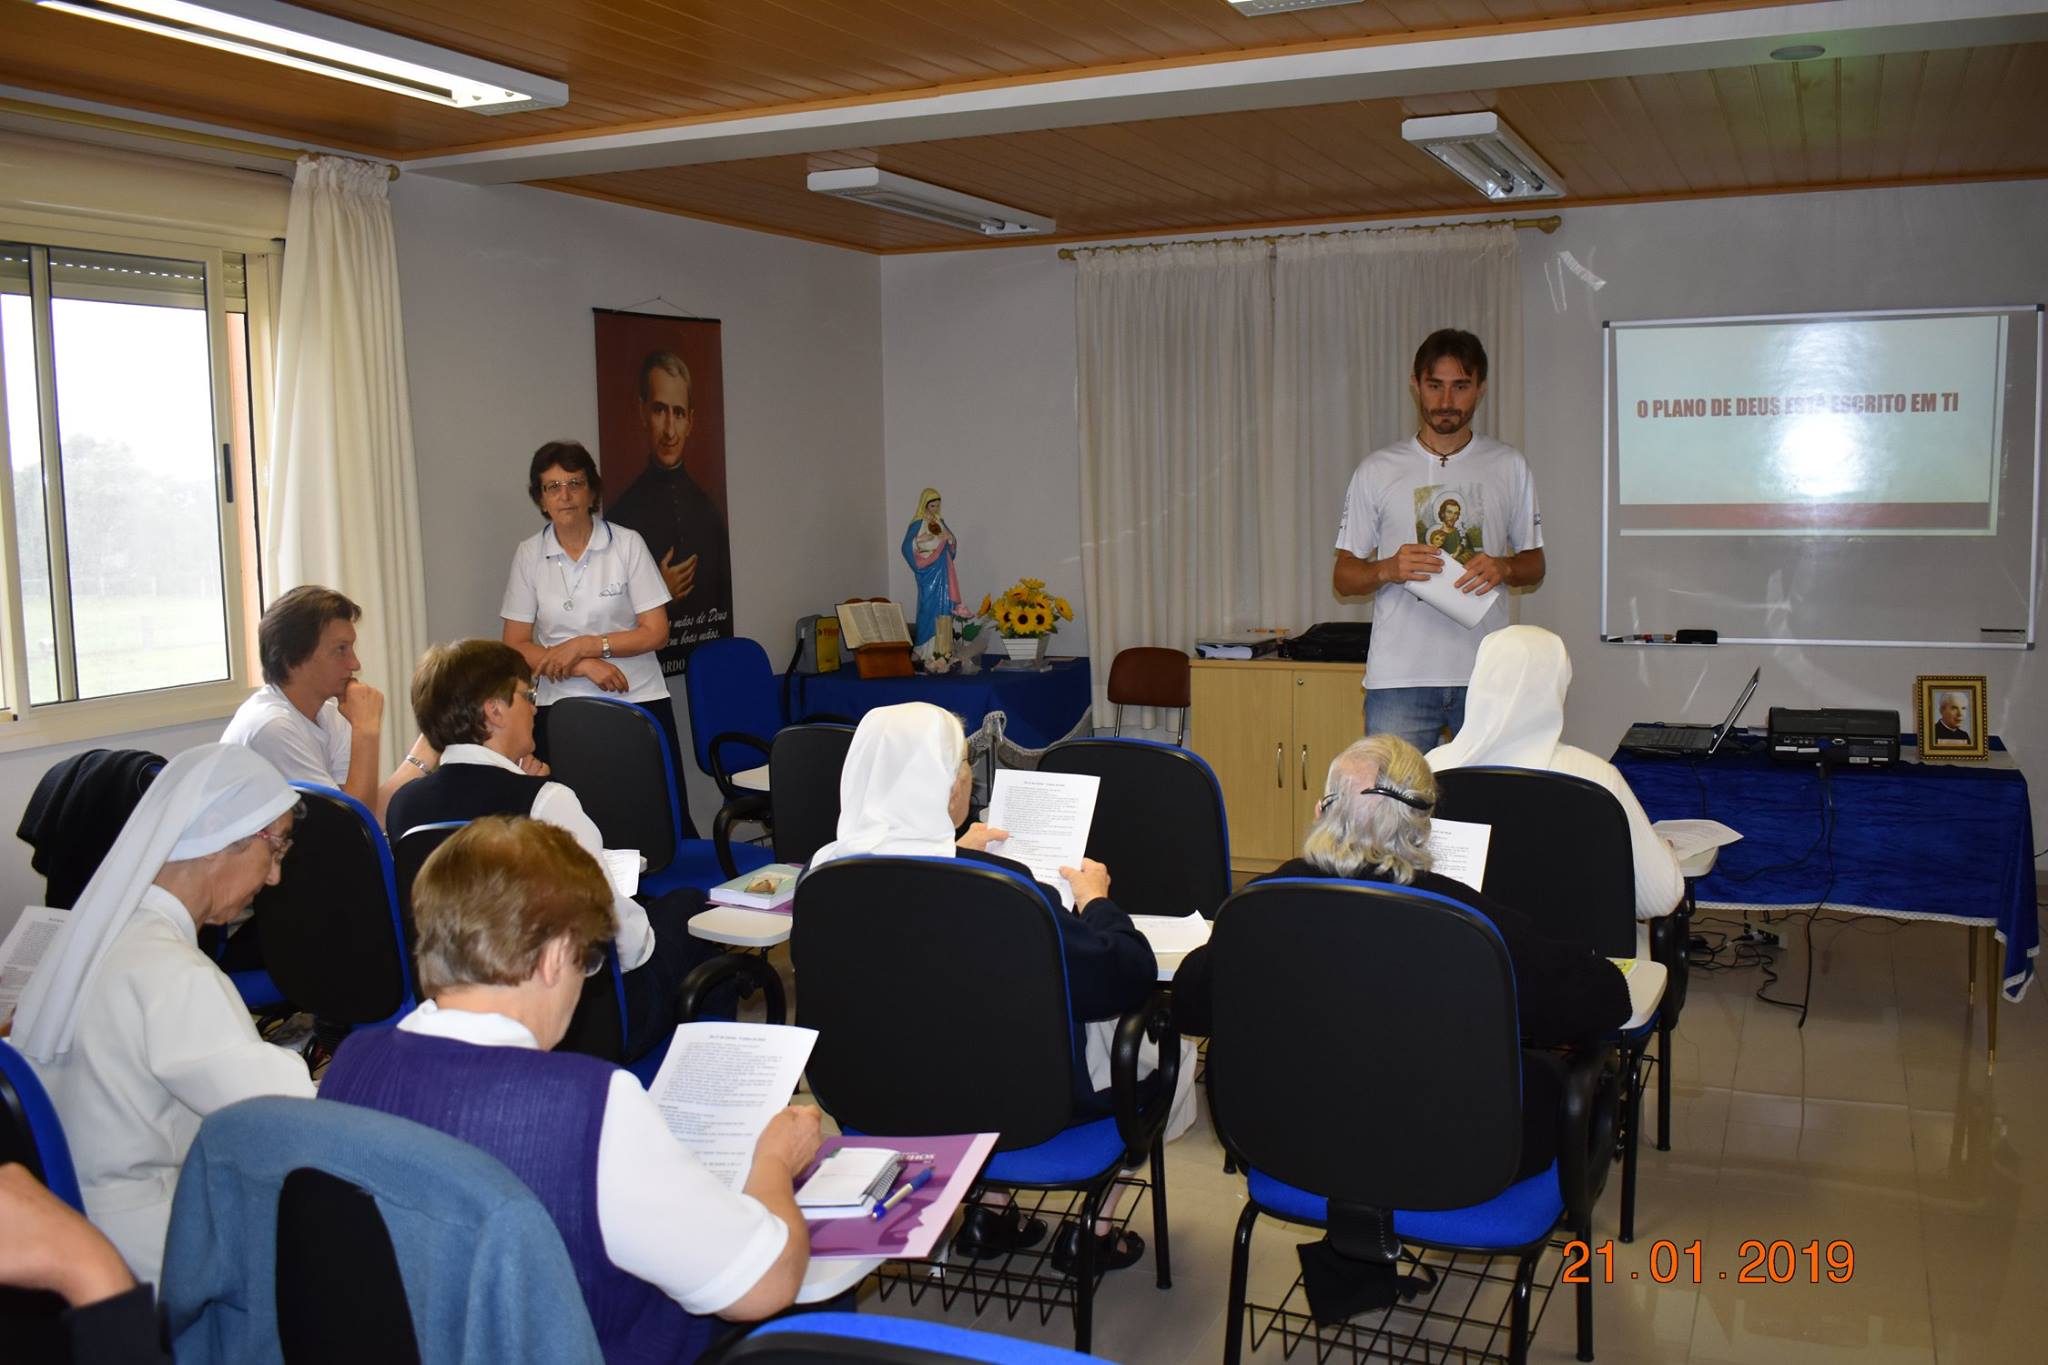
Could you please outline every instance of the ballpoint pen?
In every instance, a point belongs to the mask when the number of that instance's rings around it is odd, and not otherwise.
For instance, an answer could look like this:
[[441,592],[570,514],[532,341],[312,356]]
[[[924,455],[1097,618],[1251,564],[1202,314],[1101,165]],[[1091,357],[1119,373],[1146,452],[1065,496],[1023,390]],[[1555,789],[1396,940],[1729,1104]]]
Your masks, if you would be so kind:
[[871,1213],[871,1217],[878,1220],[886,1216],[899,1202],[931,1180],[935,1168],[928,1163],[923,1169],[908,1179],[875,1206]]

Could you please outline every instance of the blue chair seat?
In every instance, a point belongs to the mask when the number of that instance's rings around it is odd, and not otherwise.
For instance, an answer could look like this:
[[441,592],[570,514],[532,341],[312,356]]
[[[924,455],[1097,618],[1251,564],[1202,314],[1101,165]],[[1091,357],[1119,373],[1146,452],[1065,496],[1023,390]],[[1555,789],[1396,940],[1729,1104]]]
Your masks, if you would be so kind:
[[[1546,1170],[1513,1185],[1487,1202],[1455,1210],[1425,1212],[1395,1211],[1395,1234],[1405,1240],[1480,1248],[1506,1248],[1527,1246],[1545,1237],[1565,1211],[1555,1162]],[[1320,1226],[1326,1222],[1328,1199],[1294,1187],[1253,1169],[1248,1178],[1250,1196],[1261,1207],[1289,1219]]]
[[[34,1164],[39,1165],[42,1182],[50,1192],[74,1209],[83,1214],[82,1194],[60,1118],[29,1061],[4,1040],[0,1040],[0,1092],[0,1138],[5,1142],[3,1160],[26,1160],[30,1153],[13,1150],[16,1142],[25,1142],[33,1147]],[[17,1111],[26,1132],[12,1132]]]
[[[715,844],[709,840],[684,840],[678,844],[677,853],[668,866],[658,872],[644,875],[640,883],[640,892],[653,898],[684,887],[707,890],[729,879],[718,864]],[[773,852],[753,844],[737,843],[732,846],[733,861],[741,874],[755,870],[774,861]]]
[[[799,1313],[763,1324],[745,1339],[749,1341],[780,1335],[804,1335],[863,1341],[904,1348],[913,1354],[902,1358],[924,1360],[936,1356],[1003,1365],[1064,1365],[1091,1361],[1093,1357],[1024,1340],[926,1321],[868,1313]],[[744,1358],[745,1350],[735,1353]]]
[[1028,1148],[995,1153],[984,1168],[987,1178],[1000,1183],[1027,1186],[1057,1186],[1090,1181],[1119,1162],[1127,1148],[1112,1117],[1070,1127],[1047,1141]]

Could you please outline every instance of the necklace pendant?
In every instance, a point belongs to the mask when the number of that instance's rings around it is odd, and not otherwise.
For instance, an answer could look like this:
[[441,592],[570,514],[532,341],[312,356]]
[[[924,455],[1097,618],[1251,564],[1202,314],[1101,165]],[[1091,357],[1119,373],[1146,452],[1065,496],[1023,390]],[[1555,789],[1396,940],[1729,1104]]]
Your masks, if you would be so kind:
[[564,600],[563,605],[564,610],[574,610],[574,598],[569,598]]

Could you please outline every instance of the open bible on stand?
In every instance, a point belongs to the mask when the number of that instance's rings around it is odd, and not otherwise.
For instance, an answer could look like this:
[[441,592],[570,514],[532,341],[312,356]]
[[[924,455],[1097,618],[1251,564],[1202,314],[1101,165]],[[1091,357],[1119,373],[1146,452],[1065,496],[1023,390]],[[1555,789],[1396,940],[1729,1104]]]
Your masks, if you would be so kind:
[[883,597],[865,600],[851,599],[836,607],[843,646],[853,651],[860,678],[911,676],[911,636],[901,606]]

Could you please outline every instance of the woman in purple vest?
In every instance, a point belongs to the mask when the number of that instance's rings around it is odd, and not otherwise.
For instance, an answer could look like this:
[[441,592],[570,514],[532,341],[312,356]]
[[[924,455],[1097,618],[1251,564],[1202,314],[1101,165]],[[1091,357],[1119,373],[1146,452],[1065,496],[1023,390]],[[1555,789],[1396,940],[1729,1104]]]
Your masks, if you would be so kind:
[[791,1107],[762,1132],[742,1193],[729,1191],[671,1137],[651,1099],[630,1074],[596,1058],[548,1051],[565,1033],[587,973],[603,963],[603,941],[612,934],[611,890],[602,870],[565,830],[524,817],[486,817],[454,835],[424,864],[414,887],[418,970],[426,1002],[392,1029],[357,1031],[337,1051],[319,1095],[399,1115],[459,1137],[500,1159],[534,1191],[561,1231],[608,1362],[691,1362],[720,1332],[714,1317],[743,1321],[762,1319],[792,1303],[808,1262],[808,1234],[794,1204],[793,1181],[820,1144],[817,1110]]

